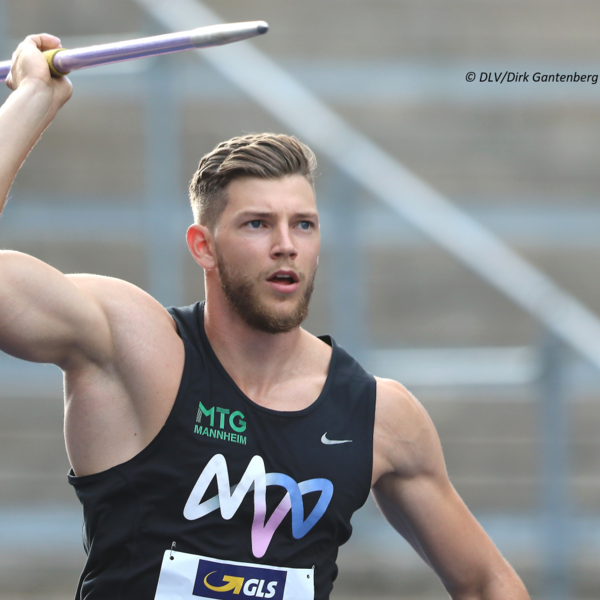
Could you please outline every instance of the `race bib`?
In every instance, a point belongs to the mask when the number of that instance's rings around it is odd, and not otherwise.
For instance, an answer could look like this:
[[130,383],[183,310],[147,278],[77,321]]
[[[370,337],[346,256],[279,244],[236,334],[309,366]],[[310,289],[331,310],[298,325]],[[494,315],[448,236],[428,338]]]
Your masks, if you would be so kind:
[[258,598],[268,600],[314,600],[314,577],[312,569],[300,569],[279,567],[221,560],[179,552],[167,550],[164,555],[155,600],[245,600]]

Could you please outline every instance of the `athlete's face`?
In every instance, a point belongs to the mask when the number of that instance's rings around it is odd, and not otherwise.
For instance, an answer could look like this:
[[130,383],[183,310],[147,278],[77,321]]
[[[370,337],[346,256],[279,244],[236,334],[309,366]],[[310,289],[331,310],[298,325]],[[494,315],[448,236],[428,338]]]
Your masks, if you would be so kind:
[[320,244],[319,224],[313,188],[303,176],[295,175],[275,180],[248,178],[234,180],[228,187],[228,203],[219,221],[214,237],[218,273],[226,299],[239,316],[252,328],[271,333],[284,333],[300,325],[307,315],[317,267]]

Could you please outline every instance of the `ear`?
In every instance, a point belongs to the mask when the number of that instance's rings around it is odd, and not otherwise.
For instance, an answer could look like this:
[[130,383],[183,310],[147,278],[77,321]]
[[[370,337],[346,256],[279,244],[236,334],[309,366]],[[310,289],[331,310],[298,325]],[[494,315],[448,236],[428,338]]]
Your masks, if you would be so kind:
[[193,224],[188,229],[186,238],[189,249],[195,261],[206,270],[214,269],[217,265],[214,249],[214,243],[212,235],[210,231],[207,227],[197,224]]

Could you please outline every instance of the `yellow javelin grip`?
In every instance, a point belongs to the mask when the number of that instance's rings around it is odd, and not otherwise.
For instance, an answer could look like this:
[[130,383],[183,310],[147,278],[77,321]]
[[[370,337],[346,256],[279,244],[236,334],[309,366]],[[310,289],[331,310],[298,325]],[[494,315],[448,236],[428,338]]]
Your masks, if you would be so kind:
[[66,48],[57,48],[49,50],[43,52],[44,57],[45,57],[51,73],[53,77],[61,77],[67,75],[71,71],[63,72],[59,71],[54,65],[53,60],[55,55],[62,51]]

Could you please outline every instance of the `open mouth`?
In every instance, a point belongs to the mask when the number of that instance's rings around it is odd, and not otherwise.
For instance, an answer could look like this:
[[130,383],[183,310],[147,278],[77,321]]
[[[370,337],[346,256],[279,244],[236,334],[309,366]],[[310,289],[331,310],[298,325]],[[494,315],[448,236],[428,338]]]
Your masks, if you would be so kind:
[[279,284],[284,285],[290,286],[298,282],[299,280],[296,274],[292,272],[288,273],[289,272],[277,272],[268,279],[268,281]]

